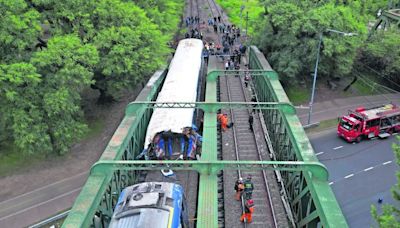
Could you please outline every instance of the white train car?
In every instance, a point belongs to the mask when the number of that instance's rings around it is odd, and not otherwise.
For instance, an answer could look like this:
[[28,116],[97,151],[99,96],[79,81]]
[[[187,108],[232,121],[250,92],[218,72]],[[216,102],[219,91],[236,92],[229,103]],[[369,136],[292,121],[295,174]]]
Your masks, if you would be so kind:
[[[159,108],[154,110],[148,126],[145,141],[144,148],[148,153],[153,155],[151,159],[171,159],[172,155],[181,154],[185,157],[194,155],[192,150],[198,142],[198,134],[191,129],[193,122],[195,109],[187,108]],[[184,39],[179,42],[173,59],[170,64],[168,73],[162,88],[157,98],[156,102],[196,102],[198,94],[197,93],[202,64],[202,60],[203,42],[198,39]]]

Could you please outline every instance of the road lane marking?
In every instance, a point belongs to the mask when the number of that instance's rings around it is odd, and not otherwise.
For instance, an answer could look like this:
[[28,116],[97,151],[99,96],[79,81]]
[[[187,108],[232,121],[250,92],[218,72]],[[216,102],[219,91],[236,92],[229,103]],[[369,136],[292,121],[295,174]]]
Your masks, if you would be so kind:
[[343,146],[339,146],[334,148],[332,149],[335,150],[343,148]]
[[315,154],[316,156],[324,154],[324,152],[317,152],[319,153]]
[[355,175],[354,174],[350,174],[344,177],[346,179],[351,177]]
[[73,193],[81,190],[82,188],[83,187],[78,187],[80,188],[75,189],[60,195],[51,199],[47,200],[35,205],[25,208],[24,209],[8,215],[1,218],[0,217],[0,221],[1,221],[14,216],[22,213],[32,209],[48,203],[54,200],[56,200],[60,198],[64,197]]
[[368,171],[373,169],[375,167],[371,167],[364,169],[364,171]]
[[28,192],[25,193],[14,197],[0,202],[0,205],[9,201],[14,200],[21,197],[31,194],[35,192],[37,192],[51,186],[70,180],[79,176],[85,175],[89,173],[89,171],[85,171],[85,172],[80,173],[76,175],[66,178],[50,184],[48,185],[43,186],[32,191]]
[[384,162],[383,165],[386,165],[392,163],[392,161],[386,161],[388,162]]
[[329,185],[331,185],[335,182],[330,182]]

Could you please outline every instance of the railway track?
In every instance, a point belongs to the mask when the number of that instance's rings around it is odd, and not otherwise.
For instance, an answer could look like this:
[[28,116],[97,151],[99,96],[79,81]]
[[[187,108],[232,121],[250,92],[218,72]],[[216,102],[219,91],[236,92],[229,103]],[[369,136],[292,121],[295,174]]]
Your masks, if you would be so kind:
[[[265,171],[242,171],[238,170],[237,174],[229,173],[218,174],[219,212],[219,227],[278,227],[277,221],[272,201],[267,178]],[[219,133],[218,158],[228,160],[233,156],[235,160],[263,160],[269,156],[262,156],[261,148],[255,133],[249,129],[248,119],[249,115],[253,115],[251,110],[231,110],[224,110],[229,112],[231,119],[235,124],[232,129],[233,151],[230,156],[224,156],[222,149],[222,137]],[[232,189],[234,185],[232,182],[240,177],[245,178],[251,175],[255,188],[253,196],[256,210],[253,215],[254,219],[251,225],[246,223],[240,224],[239,218],[244,210],[244,202],[243,197],[240,203],[236,202],[236,208],[231,207],[233,195],[225,192],[224,189]],[[219,80],[218,93],[220,96],[218,97],[219,101],[240,102],[250,101],[248,93],[243,87],[242,81],[242,77],[222,76]],[[216,4],[215,0],[205,0],[209,7],[212,17],[221,17],[221,23],[225,22],[221,12]],[[237,213],[232,217],[231,212]],[[218,42],[220,39],[220,35],[218,32]],[[257,117],[254,122],[260,121]],[[262,190],[256,188],[261,186]],[[240,208],[238,212],[238,205]]]
[[[248,121],[249,115],[254,115],[254,125],[259,125],[257,115],[250,110],[243,110],[230,109],[225,110],[235,124],[232,130],[232,139],[233,143],[231,152],[233,155],[229,156],[236,160],[264,160],[268,159],[267,153],[262,151],[266,150],[260,146],[266,143],[262,141],[264,137],[257,137],[256,133],[250,130]],[[244,227],[278,227],[277,219],[275,214],[274,207],[271,197],[267,175],[265,171],[238,171],[237,174],[231,173],[224,174],[224,179],[230,179],[232,184],[232,179],[236,180],[241,177],[244,179],[251,175],[255,188],[252,199],[253,199],[255,206],[255,211],[253,214],[253,222],[250,224],[243,224]],[[241,76],[220,76],[221,97],[221,101],[238,102],[248,102],[250,99],[251,93],[244,88]],[[238,218],[232,223],[228,216],[229,227],[240,227]],[[244,202],[243,198],[239,204],[243,213],[244,208]],[[228,208],[225,208],[225,211],[232,211]],[[226,204],[224,205],[230,207]]]

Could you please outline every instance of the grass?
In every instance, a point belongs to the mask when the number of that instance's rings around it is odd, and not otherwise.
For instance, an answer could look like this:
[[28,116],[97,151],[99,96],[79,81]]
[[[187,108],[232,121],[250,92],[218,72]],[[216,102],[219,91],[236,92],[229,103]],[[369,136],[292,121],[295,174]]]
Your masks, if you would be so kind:
[[[217,0],[217,2],[227,13],[229,17],[230,22],[238,26],[242,26],[244,29],[246,24],[245,20],[246,16],[246,12],[248,12],[248,32],[250,35],[254,34],[255,25],[259,19],[259,15],[264,12],[264,8],[262,4],[261,4],[259,0],[248,0],[244,2],[243,0]],[[246,6],[245,7],[242,13],[242,21],[240,18],[240,10],[242,5]]]
[[31,166],[38,163],[44,159],[44,154],[31,154],[33,155],[26,154],[19,150],[13,143],[9,142],[4,142],[0,147],[0,177],[4,177],[24,168]]
[[290,101],[295,105],[304,104],[304,103],[308,103],[310,94],[310,90],[309,89],[298,86],[299,87],[291,86],[284,89]]
[[81,139],[82,141],[85,140],[93,138],[98,136],[103,130],[105,126],[103,119],[99,118],[89,121],[88,122],[88,126],[89,130],[88,131]]
[[308,134],[318,132],[332,128],[337,126],[338,122],[338,119],[336,118],[332,119],[326,120],[321,121],[319,125],[315,127],[312,127],[304,130]]
[[[5,142],[0,145],[0,178],[14,173],[32,166],[32,165],[39,164],[46,159],[44,154],[39,153],[33,154],[27,154],[20,150],[11,142]],[[85,140],[90,139],[96,137],[101,133],[105,126],[105,124],[101,118],[91,121],[88,122],[89,130],[80,140]]]

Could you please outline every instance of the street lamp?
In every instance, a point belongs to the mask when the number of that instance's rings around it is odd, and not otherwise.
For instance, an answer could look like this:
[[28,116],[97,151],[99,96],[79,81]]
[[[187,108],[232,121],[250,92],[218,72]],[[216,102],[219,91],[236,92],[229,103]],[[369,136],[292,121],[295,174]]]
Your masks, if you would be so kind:
[[[319,35],[319,40],[318,44],[317,57],[315,67],[313,80],[313,84],[311,98],[309,105],[308,124],[306,125],[310,125],[311,120],[312,108],[314,100],[315,90],[317,75],[318,67],[320,56],[320,50],[322,42],[323,37],[323,33],[322,31]],[[336,30],[332,29],[326,29],[325,32],[331,32],[343,35],[344,36],[355,36],[359,34],[355,33],[349,33]]]

